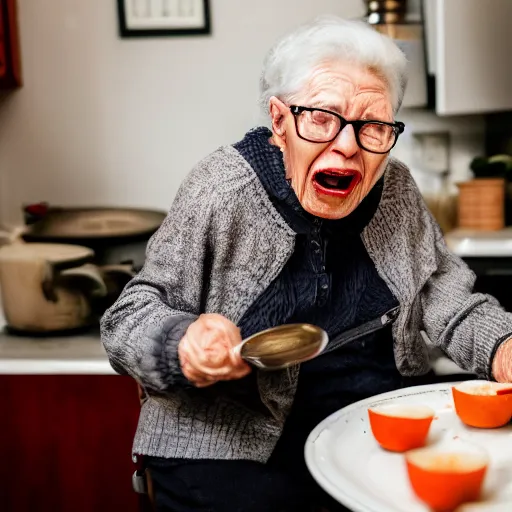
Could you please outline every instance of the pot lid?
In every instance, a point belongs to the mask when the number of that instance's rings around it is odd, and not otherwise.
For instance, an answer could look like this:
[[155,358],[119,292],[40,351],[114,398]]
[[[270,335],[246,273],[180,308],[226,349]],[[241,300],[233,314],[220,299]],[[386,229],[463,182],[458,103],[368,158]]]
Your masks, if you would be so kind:
[[44,260],[52,264],[65,264],[74,263],[79,264],[89,261],[94,255],[94,251],[86,247],[76,245],[58,244],[34,243],[14,243],[14,244],[3,246],[0,250],[0,261],[9,261],[32,260],[36,259],[40,260]]
[[51,240],[55,241],[69,239],[79,240],[125,238],[130,238],[150,235],[156,231],[164,219],[166,214],[160,211],[117,208],[51,208],[32,224],[28,226],[24,238],[28,240]]

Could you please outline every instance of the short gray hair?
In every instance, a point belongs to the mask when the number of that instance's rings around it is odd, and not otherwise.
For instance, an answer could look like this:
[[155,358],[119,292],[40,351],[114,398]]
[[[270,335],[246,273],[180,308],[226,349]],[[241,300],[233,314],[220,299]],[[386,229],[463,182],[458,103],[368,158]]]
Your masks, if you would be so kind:
[[386,81],[390,91],[394,113],[398,111],[402,102],[407,81],[406,67],[407,63],[405,55],[391,39],[379,33],[364,22],[345,20],[335,16],[322,16],[298,28],[282,38],[271,48],[265,60],[260,82],[260,101],[262,109],[268,115],[270,97],[275,96],[285,101],[298,93],[311,76],[316,67],[327,60],[332,60],[353,62],[369,68]]

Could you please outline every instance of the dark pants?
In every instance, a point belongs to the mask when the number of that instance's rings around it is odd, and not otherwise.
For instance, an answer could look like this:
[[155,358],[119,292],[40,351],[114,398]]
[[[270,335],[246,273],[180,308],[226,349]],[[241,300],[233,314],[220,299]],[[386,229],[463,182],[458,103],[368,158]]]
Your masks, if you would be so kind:
[[[285,425],[283,433],[268,463],[264,464],[248,461],[210,460],[182,460],[145,457],[145,464],[151,473],[157,512],[187,512],[191,511],[236,512],[308,512],[325,509],[330,512],[344,512],[348,510],[334,501],[315,483],[305,465],[303,449],[308,434],[321,419],[331,412],[375,393],[374,388],[382,392],[405,386],[427,384],[443,380],[430,374],[420,378],[402,378],[397,372],[388,378],[372,369],[369,376],[365,374],[363,365],[358,364],[358,379],[353,386],[360,394],[340,393],[341,399],[330,404],[328,397],[319,397],[318,402],[329,406],[333,410],[315,414],[306,413],[299,407],[294,407]],[[347,389],[348,383],[335,381],[331,374],[332,386]],[[350,380],[354,376],[346,371],[337,371],[337,375]],[[395,364],[390,350],[390,366]],[[380,357],[377,363],[382,367],[384,358]],[[362,386],[368,382],[368,390]]]
[[320,489],[311,479],[304,480],[299,476],[273,465],[271,460],[267,465],[249,461],[211,460],[172,460],[149,457],[144,460],[152,478],[154,498],[157,512],[188,512],[193,511],[216,512],[309,512],[320,510],[324,507],[331,512],[340,512],[348,510],[337,504]]

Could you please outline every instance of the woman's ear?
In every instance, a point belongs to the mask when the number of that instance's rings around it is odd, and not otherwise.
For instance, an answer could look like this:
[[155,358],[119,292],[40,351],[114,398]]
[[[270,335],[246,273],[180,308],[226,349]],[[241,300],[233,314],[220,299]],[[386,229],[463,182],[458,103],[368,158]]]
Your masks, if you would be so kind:
[[280,100],[274,96],[270,98],[269,105],[269,109],[272,125],[272,130],[274,134],[275,139],[281,149],[284,149],[286,138],[285,115],[288,111],[288,107]]

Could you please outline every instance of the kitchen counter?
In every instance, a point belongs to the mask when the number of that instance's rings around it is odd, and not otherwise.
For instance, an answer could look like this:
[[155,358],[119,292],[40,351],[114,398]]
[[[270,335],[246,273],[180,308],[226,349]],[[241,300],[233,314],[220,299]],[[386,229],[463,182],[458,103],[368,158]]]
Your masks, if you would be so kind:
[[11,335],[2,330],[0,334],[0,374],[29,374],[34,375],[38,374],[99,375],[115,375],[116,373],[109,364],[107,356],[101,344],[98,332],[68,336],[45,337],[28,337]]
[[508,227],[498,231],[479,231],[463,229],[458,229],[446,234],[445,239],[450,250],[460,257],[465,258],[508,258],[512,257],[512,227]]
[[100,340],[99,328],[90,330],[81,334],[76,334],[64,336],[22,336],[10,334],[5,330],[6,322],[0,301],[0,375],[117,375],[110,365],[106,354]]

